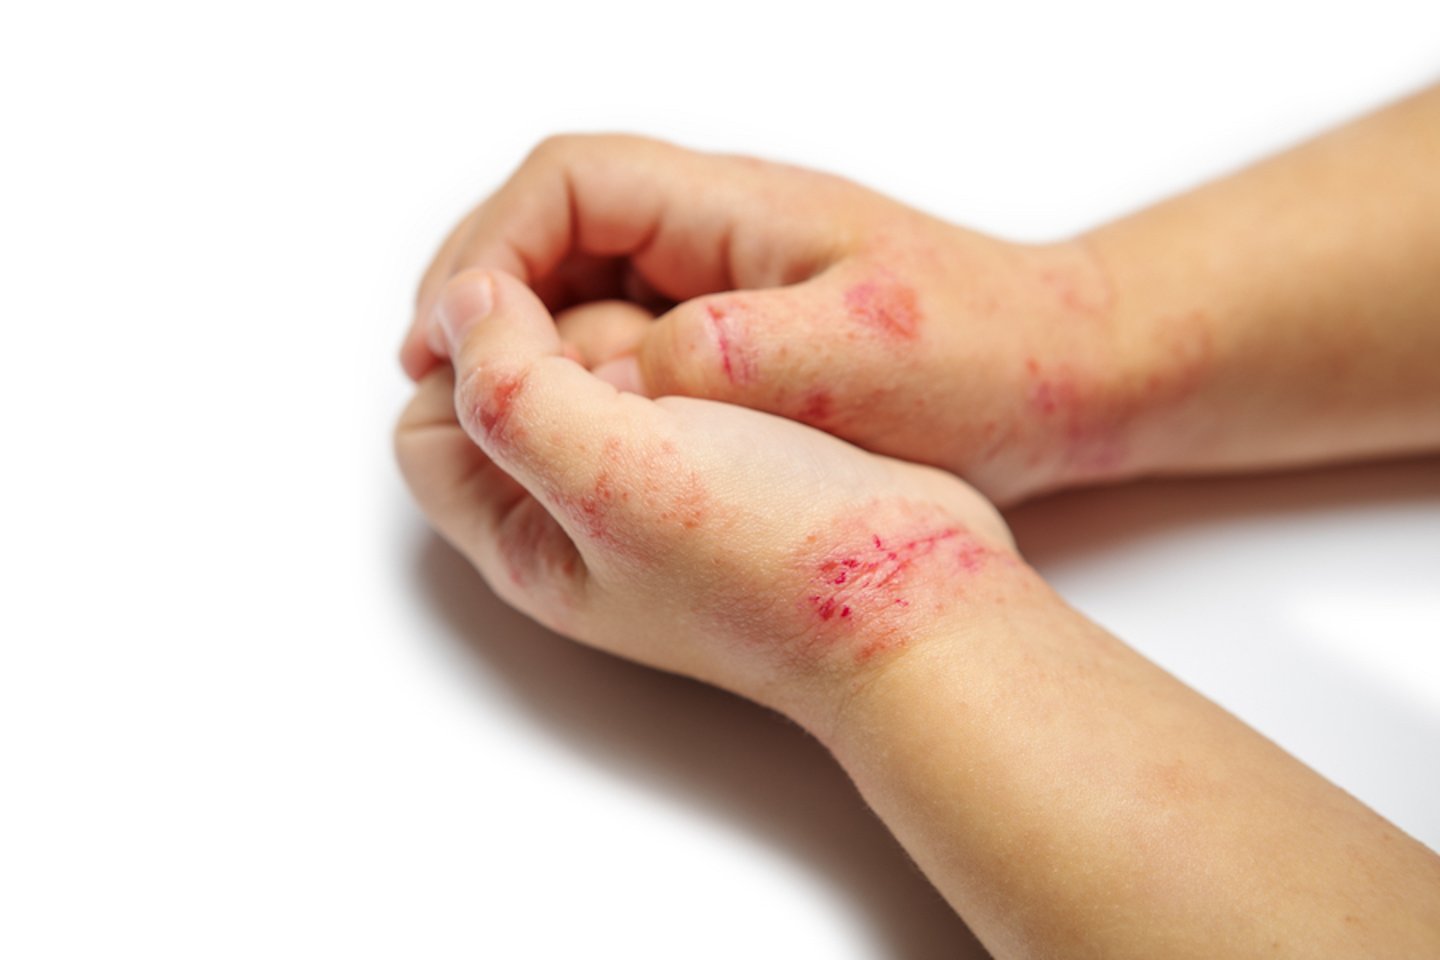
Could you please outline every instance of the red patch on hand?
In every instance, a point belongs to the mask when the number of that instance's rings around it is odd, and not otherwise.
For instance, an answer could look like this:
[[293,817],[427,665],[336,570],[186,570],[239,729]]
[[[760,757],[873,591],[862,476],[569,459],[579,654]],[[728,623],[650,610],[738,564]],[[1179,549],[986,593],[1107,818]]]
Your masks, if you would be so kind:
[[1032,466],[1054,454],[1068,467],[1072,478],[1110,475],[1123,468],[1132,456],[1131,427],[1149,411],[1178,407],[1203,384],[1211,364],[1213,351],[1206,316],[1199,312],[1156,323],[1153,334],[1157,341],[1153,354],[1161,360],[1143,379],[1122,379],[1107,371],[1070,359],[1042,362],[1032,356],[1025,359],[1028,408],[1043,433],[1053,439],[1032,454]]
[[1065,462],[1086,475],[1103,474],[1120,466],[1128,456],[1128,447],[1120,427],[1118,409],[1110,409],[1095,388],[1086,389],[1072,367],[1065,362],[1046,368],[1032,358],[1025,361],[1031,380],[1028,395],[1029,405],[1038,418],[1056,423],[1061,444],[1058,451]]
[[943,524],[921,527],[918,531],[884,536],[872,532],[857,545],[832,551],[814,565],[804,603],[817,637],[827,645],[842,635],[854,634],[862,638],[854,653],[857,662],[864,662],[880,652],[905,645],[907,636],[900,621],[916,605],[922,608],[944,607],[945,601],[963,590],[961,576],[979,572],[994,553],[960,526]]
[[610,529],[609,515],[617,504],[630,500],[630,493],[616,484],[613,470],[620,456],[621,444],[617,438],[610,438],[605,444],[598,470],[587,492],[574,496],[556,496],[557,504],[588,537],[598,543],[613,547],[621,544]]
[[513,436],[511,417],[514,401],[523,388],[524,380],[516,375],[508,375],[500,378],[487,396],[482,399],[474,411],[473,422],[478,423],[484,438],[496,446],[504,446]]
[[849,316],[857,322],[887,337],[908,340],[918,338],[921,316],[915,291],[899,281],[887,271],[882,271],[877,277],[854,285],[844,293],[844,303]]
[[829,391],[822,388],[817,388],[807,393],[804,397],[801,405],[796,414],[796,418],[806,423],[819,426],[827,423],[832,419],[834,401]]
[[709,491],[699,472],[688,466],[683,455],[669,439],[656,444],[633,444],[612,436],[604,442],[596,472],[585,492],[575,495],[557,492],[551,495],[557,509],[587,538],[603,548],[632,557],[651,555],[656,540],[674,535],[675,530],[692,531],[704,525],[709,515]]

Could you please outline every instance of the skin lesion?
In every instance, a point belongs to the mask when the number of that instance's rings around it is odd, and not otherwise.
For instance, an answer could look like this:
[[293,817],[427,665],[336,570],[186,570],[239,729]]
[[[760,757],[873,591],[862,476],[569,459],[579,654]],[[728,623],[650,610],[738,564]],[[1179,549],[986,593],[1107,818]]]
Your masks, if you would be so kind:
[[1174,414],[1201,388],[1212,365],[1213,350],[1206,317],[1198,312],[1151,324],[1144,347],[1144,363],[1137,367],[1113,351],[1098,352],[1094,357],[1057,361],[1025,356],[1021,372],[1025,412],[1018,422],[1030,425],[1029,467],[1051,460],[1067,482],[1128,476],[1144,465],[1137,463],[1137,452],[1148,446],[1138,434],[1145,424],[1158,418],[1174,423]]
[[804,624],[800,644],[806,655],[829,657],[841,650],[856,663],[864,663],[882,654],[905,647],[911,634],[929,618],[939,615],[965,595],[968,584],[987,570],[1000,555],[953,518],[928,505],[900,503],[865,507],[837,518],[825,528],[810,535],[793,563],[802,585],[797,607]]
[[719,357],[721,368],[727,381],[733,384],[742,385],[754,382],[758,376],[757,360],[748,340],[748,321],[743,303],[737,300],[721,302],[713,302],[706,305],[707,323]]
[[834,418],[836,406],[833,394],[823,387],[816,387],[806,392],[801,399],[795,418],[811,425],[824,428]]
[[1037,465],[1052,450],[1060,457],[1066,470],[1075,476],[1096,477],[1118,470],[1127,460],[1129,448],[1124,428],[1129,408],[1106,390],[1104,378],[1088,375],[1069,362],[1043,364],[1033,356],[1025,359],[1027,420],[1044,426],[1058,443],[1038,446],[1032,454],[1033,465]]
[[487,441],[498,446],[506,446],[516,435],[512,414],[516,400],[523,391],[524,379],[518,375],[512,374],[501,377],[489,392],[479,399],[472,411],[471,422],[477,424]]
[[848,287],[843,294],[843,306],[846,314],[853,322],[879,336],[889,340],[908,341],[918,339],[922,322],[922,316],[916,291],[884,267],[876,269],[872,276]]
[[642,442],[611,435],[602,442],[592,477],[580,491],[552,492],[551,499],[568,524],[593,551],[639,561],[654,560],[664,552],[661,548],[667,539],[700,529],[710,520],[713,511],[709,486],[700,472],[688,463],[674,440],[664,439]]

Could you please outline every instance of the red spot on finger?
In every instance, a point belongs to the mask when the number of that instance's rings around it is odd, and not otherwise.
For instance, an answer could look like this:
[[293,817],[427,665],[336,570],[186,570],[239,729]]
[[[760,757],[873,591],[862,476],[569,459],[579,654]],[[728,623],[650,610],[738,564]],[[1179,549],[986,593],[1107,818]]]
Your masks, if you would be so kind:
[[709,303],[706,308],[710,327],[720,358],[721,366],[728,380],[733,383],[742,384],[753,382],[757,375],[756,359],[748,341],[748,323],[740,314],[740,306],[734,303]]
[[797,418],[803,422],[815,425],[824,425],[832,419],[834,412],[834,403],[833,398],[829,391],[821,388],[810,391],[803,397],[800,408],[797,412]]
[[853,320],[881,335],[894,339],[913,340],[918,336],[921,316],[915,291],[897,279],[887,271],[882,271],[878,276],[858,283],[846,290],[844,300],[846,311]]
[[488,394],[482,398],[474,411],[473,421],[478,424],[484,439],[498,446],[503,446],[513,439],[516,433],[512,420],[514,402],[523,389],[524,380],[519,375],[507,375],[498,380]]

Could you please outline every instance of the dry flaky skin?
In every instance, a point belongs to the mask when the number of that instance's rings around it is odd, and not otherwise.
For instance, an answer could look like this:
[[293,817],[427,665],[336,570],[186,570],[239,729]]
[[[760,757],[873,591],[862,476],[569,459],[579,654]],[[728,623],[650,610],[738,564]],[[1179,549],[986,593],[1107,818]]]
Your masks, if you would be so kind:
[[[650,396],[682,395],[734,402],[809,423],[874,451],[950,469],[1001,502],[1083,479],[1120,477],[1138,469],[1128,436],[1133,420],[1182,401],[1205,370],[1204,334],[1165,326],[1139,335],[1121,329],[1108,270],[1084,241],[1031,248],[1002,242],[937,221],[835,177],[741,158],[705,156],[635,137],[560,138],[539,148],[507,186],[474,212],[446,244],[422,288],[419,316],[431,311],[443,279],[470,263],[503,268],[534,284],[550,307],[561,310],[574,357],[593,367],[626,357],[628,372],[610,377]],[[422,326],[416,324],[403,353],[406,369],[420,377],[437,362]],[[616,308],[628,296],[641,317],[661,309],[660,322],[648,323]]]
[[1264,466],[1440,446],[1440,177],[1440,89],[1241,175],[1066,244],[1022,249],[942,224],[831,177],[624,138],[569,138],[548,143],[446,243],[421,292],[421,315],[442,322],[412,331],[403,358],[420,387],[396,434],[401,467],[427,515],[510,603],[569,636],[627,657],[722,685],[784,711],[820,736],[939,889],[998,957],[1440,956],[1440,858],[1066,607],[1020,560],[995,510],[951,474],[869,453],[835,438],[959,471],[991,495],[1008,499],[1067,483],[1148,472]]
[[[457,377],[441,370],[427,376],[399,434],[401,464],[423,503],[451,504],[468,485],[493,476],[506,495],[485,505],[478,541],[474,519],[446,533],[475,559],[500,594],[542,621],[600,647],[726,686],[780,707],[822,730],[833,706],[833,690],[883,667],[885,660],[939,630],[938,624],[963,617],[972,597],[990,596],[1006,580],[1023,581],[1008,535],[992,507],[952,478],[931,469],[879,458],[797,423],[738,407],[684,398],[648,399],[618,392],[563,356],[556,331],[540,303],[513,279],[500,277],[455,282],[447,302],[452,312],[472,309],[476,299],[495,298],[497,312],[518,313],[522,322],[483,325]],[[453,490],[427,492],[439,482]],[[494,291],[479,298],[475,285]],[[441,467],[458,475],[445,481]]]
[[505,269],[532,283],[575,335],[573,355],[641,393],[715,398],[799,419],[880,453],[950,469],[1000,504],[1059,487],[1150,474],[1282,466],[1429,449],[1439,443],[1436,303],[1440,301],[1440,179],[1433,175],[1440,136],[1440,94],[1433,89],[1274,160],[1068,242],[1036,246],[1008,243],[942,222],[833,176],[755,160],[700,154],[633,136],[558,137],[545,143],[449,237],[422,283],[417,319],[401,354],[407,370],[418,378],[437,364],[422,325],[445,279],[469,265]]

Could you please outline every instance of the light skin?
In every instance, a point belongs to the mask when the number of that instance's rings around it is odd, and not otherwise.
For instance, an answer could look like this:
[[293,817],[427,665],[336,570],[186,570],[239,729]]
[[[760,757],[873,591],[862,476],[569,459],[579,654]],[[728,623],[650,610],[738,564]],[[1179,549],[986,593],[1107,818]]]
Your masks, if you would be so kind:
[[996,957],[1440,956],[1440,858],[1066,606],[1021,559],[990,499],[1007,502],[1057,486],[1153,473],[1269,467],[1440,448],[1440,89],[1429,91],[1246,172],[1065,243],[1025,248],[954,228],[832,177],[624,137],[550,141],[451,235],[425,279],[401,361],[419,384],[395,439],[402,470],[426,515],[507,601],[553,629],[616,654],[717,684],[791,715],[829,747],[920,866]]

